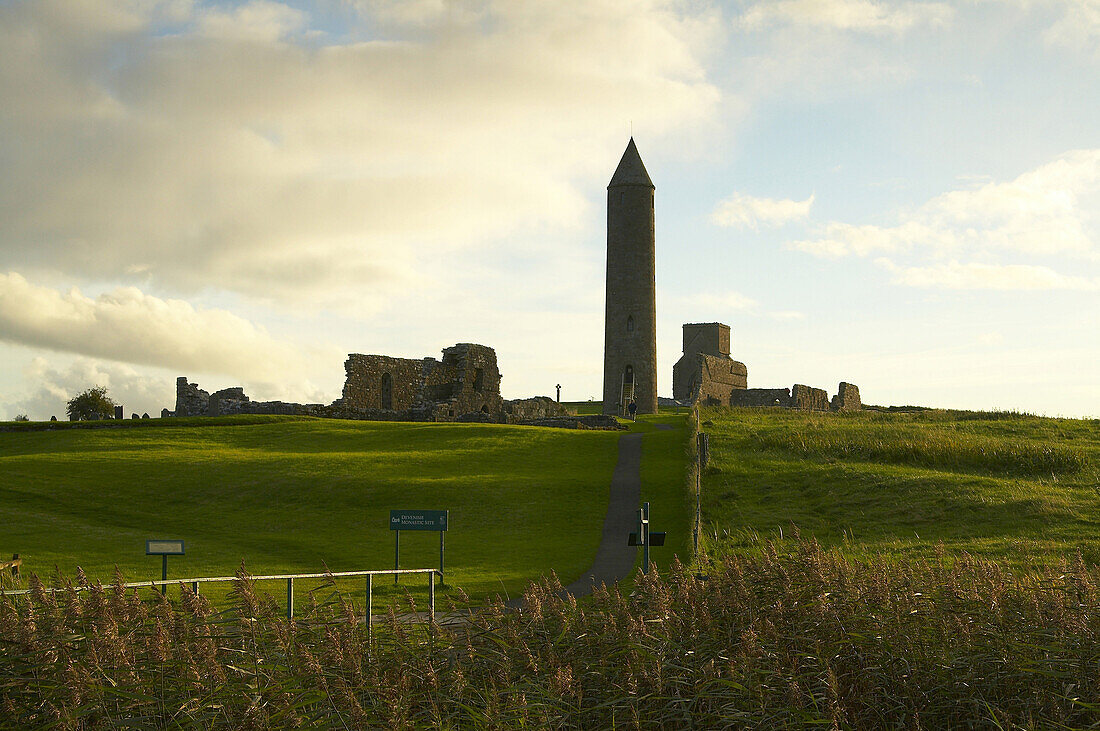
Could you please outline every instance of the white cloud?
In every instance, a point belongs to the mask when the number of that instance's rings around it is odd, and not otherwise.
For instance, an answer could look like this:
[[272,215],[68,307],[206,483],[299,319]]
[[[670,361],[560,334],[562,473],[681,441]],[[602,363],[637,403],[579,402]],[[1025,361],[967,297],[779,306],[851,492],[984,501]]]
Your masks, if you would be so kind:
[[775,226],[808,216],[814,200],[814,194],[802,201],[786,199],[781,200],[755,197],[735,192],[734,194],[720,202],[711,214],[712,222],[722,227],[747,228],[757,229],[758,225]]
[[301,11],[271,0],[253,0],[232,9],[207,8],[200,11],[197,20],[198,31],[203,35],[212,38],[242,41],[277,41],[302,28],[306,22],[306,15]]
[[1095,57],[1100,58],[1100,0],[1054,0],[1050,3],[1062,11],[1061,16],[1043,32],[1043,38],[1046,42],[1081,52],[1090,53]]
[[978,263],[960,263],[956,261],[924,267],[901,267],[885,259],[880,259],[875,262],[893,273],[893,283],[912,287],[960,290],[1064,290],[1095,291],[1100,290],[1100,277],[1093,278],[1061,274],[1048,267],[1029,265],[1002,265]]
[[86,358],[79,358],[66,366],[54,367],[43,357],[35,357],[24,370],[24,378],[35,385],[30,393],[17,399],[13,405],[16,411],[28,414],[32,420],[47,420],[52,416],[66,421],[65,407],[69,399],[94,386],[106,387],[110,398],[125,409],[125,415],[148,413],[153,417],[159,417],[161,408],[174,408],[175,394],[175,383],[171,378],[145,375],[127,365],[97,362]]
[[766,0],[754,4],[741,16],[741,23],[746,27],[754,29],[779,23],[820,27],[843,31],[900,33],[918,25],[941,26],[952,20],[954,10],[949,4],[934,2],[875,2],[871,0]]
[[876,252],[895,252],[922,249],[936,256],[968,252],[986,253],[1007,251],[1035,255],[1064,254],[1093,257],[1098,247],[1095,212],[1100,204],[1100,149],[1072,151],[1009,182],[985,184],[976,189],[952,191],[933,198],[915,212],[900,215],[901,222],[894,226],[858,225],[832,221],[821,227],[816,237],[792,242],[791,247],[821,256],[867,255]]
[[978,336],[977,340],[979,344],[988,346],[1001,345],[1004,341],[1004,336],[999,332],[994,331],[985,333]]
[[586,209],[584,190],[605,179],[622,149],[626,121],[633,119],[644,151],[663,136],[709,122],[720,100],[700,60],[713,43],[716,14],[659,1],[522,3],[499,0],[480,5],[469,22],[449,4],[421,2],[403,17],[406,27],[365,22],[338,40],[313,28],[308,13],[271,0],[232,7],[44,0],[0,5],[0,160],[0,267],[51,270],[86,279],[122,281],[184,293],[210,287],[273,301],[370,311],[395,294],[439,285],[420,276],[424,264],[449,251],[483,249],[507,235],[546,226],[569,229]]
[[730,291],[719,293],[703,292],[688,296],[683,300],[689,305],[719,312],[724,311],[741,311],[750,310],[758,306],[757,301],[739,293]]
[[225,310],[195,308],[187,302],[150,296],[133,287],[121,287],[91,300],[74,287],[68,294],[32,284],[15,272],[0,276],[0,341],[138,364],[158,366],[182,372],[220,373],[250,382],[290,384],[304,380],[318,361],[342,362],[342,354],[334,349],[307,349],[274,338],[262,328]]

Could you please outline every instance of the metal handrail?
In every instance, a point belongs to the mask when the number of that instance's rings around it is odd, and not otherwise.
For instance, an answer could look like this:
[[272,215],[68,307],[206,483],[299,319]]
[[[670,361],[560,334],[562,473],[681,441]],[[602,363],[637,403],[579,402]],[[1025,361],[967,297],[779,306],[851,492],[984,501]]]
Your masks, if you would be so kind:
[[[169,585],[181,584],[190,584],[194,594],[199,595],[199,584],[234,581],[242,578],[250,581],[287,580],[287,619],[293,618],[293,604],[294,600],[293,581],[297,579],[310,579],[367,576],[367,622],[369,628],[373,596],[373,576],[378,575],[429,574],[428,588],[429,594],[429,612],[433,621],[435,616],[435,575],[439,576],[442,583],[444,574],[439,569],[426,568],[424,569],[394,569],[273,575],[243,576],[200,577],[132,582],[120,585],[122,589],[162,587],[162,594]],[[64,587],[51,587],[42,589],[48,593],[91,590],[93,585],[71,585]],[[34,589],[6,590],[0,587],[0,597],[30,594]]]

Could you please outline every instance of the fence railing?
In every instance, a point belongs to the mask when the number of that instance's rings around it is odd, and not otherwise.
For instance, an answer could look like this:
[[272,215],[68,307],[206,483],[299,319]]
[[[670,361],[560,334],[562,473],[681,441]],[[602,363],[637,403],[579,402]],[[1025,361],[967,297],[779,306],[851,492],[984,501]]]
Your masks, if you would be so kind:
[[[441,583],[444,574],[434,567],[423,569],[396,569],[269,575],[245,576],[248,581],[286,581],[287,619],[294,618],[294,581],[300,579],[313,579],[359,577],[366,577],[366,618],[369,628],[373,599],[373,576],[384,575],[426,574],[428,578],[429,612],[431,619],[435,619],[435,576],[439,576]],[[170,585],[189,584],[193,593],[199,596],[201,584],[208,583],[230,582],[238,580],[238,576],[222,576],[142,581],[122,584],[122,588],[161,588],[163,594]],[[45,588],[46,592],[73,591],[84,591],[92,588],[88,586],[63,587]],[[23,595],[31,592],[31,589],[7,590],[0,588],[0,596]]]

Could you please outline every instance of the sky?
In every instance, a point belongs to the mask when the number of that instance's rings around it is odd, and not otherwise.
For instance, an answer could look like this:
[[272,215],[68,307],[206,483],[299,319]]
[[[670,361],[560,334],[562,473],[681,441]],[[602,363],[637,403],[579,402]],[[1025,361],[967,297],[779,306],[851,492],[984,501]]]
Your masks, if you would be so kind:
[[128,414],[173,409],[177,375],[210,391],[240,384],[253,399],[328,403],[340,396],[348,352],[424,358],[460,341],[495,347],[506,399],[561,392],[563,400],[598,399],[601,392],[606,187],[631,134],[656,186],[659,394],[669,396],[684,323],[720,321],[732,327],[733,357],[748,364],[749,387],[858,385],[865,403],[1018,411],[1072,417],[1100,417],[1100,0],[662,2],[658,0],[349,0],[218,2],[195,0],[0,0],[0,419],[64,417],[65,400],[94,385],[103,385]]

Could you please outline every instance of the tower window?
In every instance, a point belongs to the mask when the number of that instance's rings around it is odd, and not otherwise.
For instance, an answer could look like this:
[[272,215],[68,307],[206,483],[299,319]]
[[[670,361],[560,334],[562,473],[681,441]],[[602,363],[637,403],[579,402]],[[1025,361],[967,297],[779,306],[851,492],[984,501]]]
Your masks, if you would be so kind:
[[624,203],[625,201],[625,191],[621,191],[620,194],[620,204]]
[[626,329],[628,333],[633,333],[635,328],[634,320],[632,316],[628,316],[627,325]]
[[393,383],[391,374],[387,372],[382,375],[380,393],[381,408],[389,410],[393,409],[392,390]]

